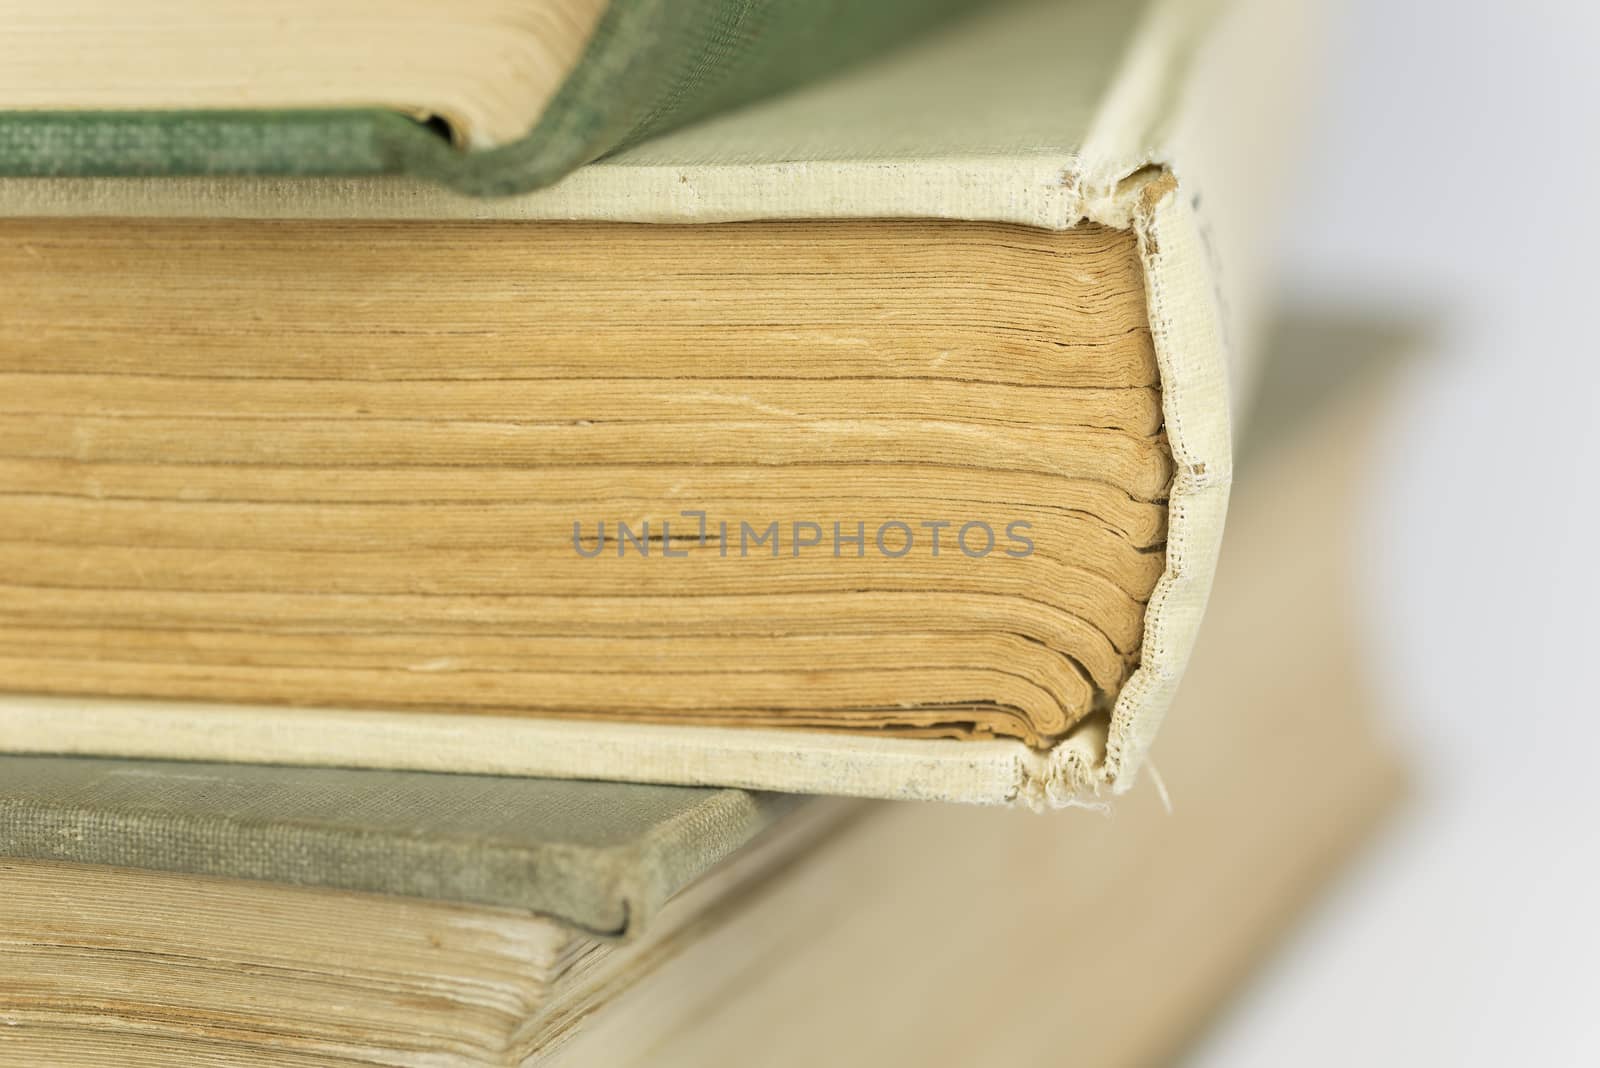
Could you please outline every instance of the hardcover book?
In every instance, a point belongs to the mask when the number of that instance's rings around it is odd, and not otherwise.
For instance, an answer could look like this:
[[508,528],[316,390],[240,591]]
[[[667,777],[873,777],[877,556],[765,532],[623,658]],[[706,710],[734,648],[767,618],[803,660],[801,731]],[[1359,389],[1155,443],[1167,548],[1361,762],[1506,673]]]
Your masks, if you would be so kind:
[[1297,5],[1245,0],[1231,4],[1001,4],[835,77],[634,146],[529,196],[483,201],[410,180],[12,179],[0,183],[0,268],[13,308],[0,327],[0,679],[0,750],[589,777],[1037,806],[1072,804],[1130,786],[1182,675],[1206,601],[1231,480],[1230,390],[1247,386],[1260,262],[1303,26]]
[[1189,682],[1154,754],[1161,770],[1106,817],[1083,812],[1063,821],[946,806],[789,799],[734,791],[377,771],[277,768],[52,757],[0,758],[0,1030],[0,1061],[23,1064],[281,1063],[653,1065],[1085,1064],[1148,1064],[1174,1056],[1395,798],[1402,776],[1375,720],[1348,604],[1347,526],[1383,392],[1381,375],[1328,375],[1341,352],[1287,379],[1322,396],[1272,390],[1278,432],[1250,452],[1215,597],[1221,624],[1202,635]]
[[235,0],[57,0],[45,5],[13,0],[0,5],[0,175],[170,175],[203,174],[352,175],[412,173],[481,195],[521,192],[549,183],[593,158],[709,114],[780,91],[893,46],[972,4],[972,0],[783,0],[459,0],[446,6],[411,0],[374,5],[363,0],[282,0],[266,5]]
[[61,1065],[151,1063],[516,1065],[548,1052],[590,1012],[649,969],[720,906],[804,855],[860,802],[798,799],[733,790],[417,773],[5,756],[0,770],[0,1063]]

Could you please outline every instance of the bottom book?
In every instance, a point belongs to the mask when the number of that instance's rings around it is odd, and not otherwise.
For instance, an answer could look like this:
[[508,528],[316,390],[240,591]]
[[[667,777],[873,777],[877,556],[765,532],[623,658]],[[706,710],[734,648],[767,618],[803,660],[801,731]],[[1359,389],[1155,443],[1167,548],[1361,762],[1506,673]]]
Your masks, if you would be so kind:
[[1386,376],[1378,371],[1329,376],[1325,360],[1277,364],[1265,434],[1247,447],[1207,626],[1145,782],[1110,813],[1033,814],[949,806],[791,799],[738,791],[403,773],[31,757],[0,757],[0,1065],[274,1064],[497,1065],[1132,1064],[1173,1054],[1400,792],[1400,769],[1374,725],[1346,607],[1348,516]]

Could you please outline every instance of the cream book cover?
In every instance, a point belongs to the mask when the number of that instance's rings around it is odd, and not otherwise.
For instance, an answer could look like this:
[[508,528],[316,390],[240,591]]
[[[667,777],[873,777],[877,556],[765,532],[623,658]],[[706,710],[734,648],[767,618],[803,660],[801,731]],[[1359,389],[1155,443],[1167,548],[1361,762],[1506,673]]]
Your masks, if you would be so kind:
[[[1091,802],[1131,787],[1184,671],[1205,608],[1232,477],[1230,411],[1250,377],[1264,241],[1286,158],[1308,25],[1298,4],[1169,2],[1003,5],[839,76],[634,146],[534,194],[483,201],[406,179],[3,179],[0,200],[22,316],[8,325],[2,472],[14,497],[0,750],[320,764],[614,779],[1045,807]],[[650,572],[507,564],[481,508],[407,524],[348,516],[348,504],[439,494],[444,477],[401,484],[392,469],[498,462],[514,471],[471,488],[486,499],[543,462],[583,463],[598,398],[697,428],[674,436],[630,430],[628,449],[605,454],[622,497],[678,519],[683,484],[703,486],[720,465],[751,466],[716,492],[746,502],[769,479],[790,505],[848,491],[882,509],[907,500],[995,495],[1043,517],[1038,559],[905,565],[879,536],[870,582],[826,559],[763,560],[728,580],[702,552],[685,587]],[[641,338],[684,387],[614,381]],[[824,589],[827,624],[794,623],[795,596]],[[687,620],[644,633],[648,595]],[[514,285],[471,313],[473,285],[496,275]],[[503,629],[477,644],[425,635],[492,624]],[[487,377],[475,392],[436,375],[455,366]],[[737,382],[781,359],[786,373],[759,388]],[[473,417],[441,428],[428,422],[448,403]],[[514,385],[503,368],[519,359],[538,388]],[[311,652],[303,636],[357,625]],[[535,347],[555,329],[566,347],[548,358]],[[272,517],[291,505],[311,517],[284,528]],[[647,656],[621,639],[676,642]],[[344,474],[297,475],[332,457]],[[826,387],[827,367],[866,387]],[[839,477],[803,464],[838,459]],[[432,270],[438,294],[412,287]],[[716,268],[717,289],[689,282]]]

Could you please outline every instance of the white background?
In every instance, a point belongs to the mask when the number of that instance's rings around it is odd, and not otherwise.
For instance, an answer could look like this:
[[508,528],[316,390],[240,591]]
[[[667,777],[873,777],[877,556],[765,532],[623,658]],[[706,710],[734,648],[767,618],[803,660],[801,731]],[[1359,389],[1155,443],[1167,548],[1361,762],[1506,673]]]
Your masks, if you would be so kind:
[[1406,395],[1384,441],[1381,475],[1364,518],[1370,644],[1398,729],[1421,759],[1414,803],[1343,879],[1202,1044],[1196,1066],[1600,1064],[1600,579],[1595,575],[1600,518],[1600,345],[1600,11],[1593,4],[1480,0],[1356,0],[1334,14],[1328,83],[1284,256],[1284,289],[1304,299],[1358,298],[1383,308],[1412,305],[1446,312],[1444,334],[1406,382]]

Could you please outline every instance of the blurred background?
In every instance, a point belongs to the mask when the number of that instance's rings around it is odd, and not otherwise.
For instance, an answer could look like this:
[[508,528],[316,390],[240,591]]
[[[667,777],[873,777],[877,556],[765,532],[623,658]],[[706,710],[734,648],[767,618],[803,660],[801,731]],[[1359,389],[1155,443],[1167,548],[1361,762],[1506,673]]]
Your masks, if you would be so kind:
[[1595,566],[1600,387],[1599,199],[1593,189],[1600,166],[1600,12],[1591,4],[1550,0],[1358,0],[1331,5],[1326,78],[1282,254],[1282,291],[1293,305],[1371,308],[1381,316],[1413,317],[1429,331],[1390,412],[1360,529],[1368,582],[1359,592],[1385,717],[1415,758],[1415,796],[1202,1042],[1193,1065],[1599,1064],[1600,844],[1594,776],[1600,748],[1600,583]]

